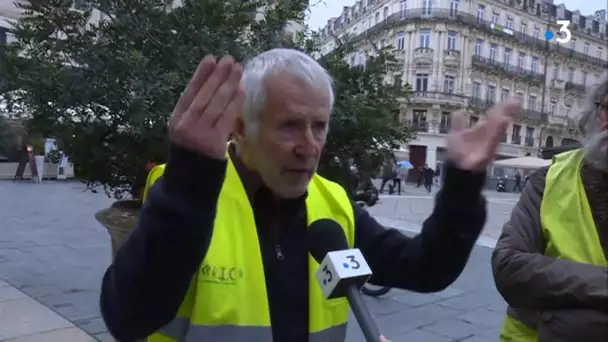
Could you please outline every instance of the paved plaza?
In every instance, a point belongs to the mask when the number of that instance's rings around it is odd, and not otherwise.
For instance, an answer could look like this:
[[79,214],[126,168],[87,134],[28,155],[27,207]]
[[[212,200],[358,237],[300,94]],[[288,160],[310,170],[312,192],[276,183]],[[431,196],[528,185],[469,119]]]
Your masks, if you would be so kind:
[[[100,315],[98,302],[102,275],[111,260],[109,234],[93,217],[95,212],[108,206],[112,201],[100,191],[96,194],[84,190],[84,186],[77,182],[64,183],[49,181],[38,184],[0,181],[0,341],[23,342],[68,342],[113,341],[107,333]],[[443,292],[432,294],[419,294],[395,289],[381,299],[366,298],[368,305],[382,332],[394,342],[446,342],[451,341],[484,342],[497,341],[499,328],[505,311],[505,303],[496,291],[493,283],[489,262],[492,246],[518,195],[499,194],[491,192],[487,194],[490,212],[487,226],[464,273],[457,282]],[[402,196],[382,196],[380,204],[369,210],[383,223],[400,228],[407,232],[415,232],[432,209],[433,198],[422,189],[408,186]],[[354,320],[349,326],[348,342],[364,341]]]

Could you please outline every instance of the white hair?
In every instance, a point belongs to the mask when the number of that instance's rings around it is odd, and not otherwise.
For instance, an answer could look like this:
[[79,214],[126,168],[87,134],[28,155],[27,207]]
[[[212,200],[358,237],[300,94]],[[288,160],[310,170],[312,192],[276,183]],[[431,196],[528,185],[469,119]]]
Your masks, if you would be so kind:
[[332,84],[332,79],[328,72],[316,61],[306,54],[294,49],[276,48],[257,55],[245,64],[242,80],[243,89],[246,97],[243,110],[243,118],[246,130],[250,132],[255,132],[259,120],[260,114],[266,102],[267,96],[264,82],[266,77],[276,72],[283,71],[302,79],[315,89],[326,91],[329,96],[330,101],[330,105],[333,109],[334,100],[334,96]]
[[603,113],[607,110],[608,100],[608,73],[605,72],[600,78],[599,83],[595,85],[587,97],[579,122],[579,129],[585,139],[585,158],[587,162],[597,169],[604,171],[608,171],[608,131],[604,130],[602,121],[606,120]]

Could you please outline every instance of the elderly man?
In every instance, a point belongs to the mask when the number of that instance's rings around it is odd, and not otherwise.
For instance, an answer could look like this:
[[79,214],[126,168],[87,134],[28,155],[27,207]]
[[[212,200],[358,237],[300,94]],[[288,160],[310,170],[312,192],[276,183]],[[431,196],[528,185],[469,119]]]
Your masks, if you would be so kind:
[[531,177],[503,230],[492,257],[492,265],[497,288],[509,304],[501,335],[501,342],[545,342],[578,341],[593,342],[608,341],[608,225],[608,81],[604,82],[593,90],[582,117],[580,130],[591,138],[585,148],[563,153],[555,156],[550,167],[536,171]]
[[[520,109],[519,103],[512,102],[493,108],[486,121],[468,129],[462,116],[457,116],[448,139],[450,162],[443,191],[438,194],[434,211],[424,224],[420,236],[408,238],[396,230],[383,228],[368,213],[354,205],[343,188],[315,173],[326,137],[334,100],[331,77],[315,60],[296,50],[276,49],[262,53],[247,63],[244,69],[229,56],[218,61],[211,55],[203,60],[176,106],[170,121],[171,147],[168,163],[155,169],[150,177],[163,173],[150,190],[137,227],[104,276],[101,297],[102,314],[110,331],[117,339],[127,341],[148,337],[149,342],[182,341],[205,341],[224,342],[249,341],[264,342],[345,341],[349,304],[343,299],[324,299],[314,276],[318,263],[308,254],[306,232],[307,225],[318,219],[329,218],[340,223],[350,246],[361,250],[374,272],[371,283],[423,292],[440,291],[453,282],[462,270],[486,219],[485,202],[481,194],[485,171],[510,120]],[[226,146],[231,133],[235,141]]]

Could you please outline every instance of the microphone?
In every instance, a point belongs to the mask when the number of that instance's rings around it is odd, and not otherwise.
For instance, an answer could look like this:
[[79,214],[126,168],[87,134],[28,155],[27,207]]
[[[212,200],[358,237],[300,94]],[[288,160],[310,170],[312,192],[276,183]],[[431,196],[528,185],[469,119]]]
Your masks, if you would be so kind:
[[380,340],[380,333],[361,296],[360,289],[368,280],[372,272],[359,249],[349,249],[345,234],[339,223],[330,219],[320,219],[312,223],[308,228],[307,235],[309,252],[320,265],[316,273],[316,277],[324,295],[328,299],[343,297],[347,297],[348,301],[366,340],[370,342],[376,342]]

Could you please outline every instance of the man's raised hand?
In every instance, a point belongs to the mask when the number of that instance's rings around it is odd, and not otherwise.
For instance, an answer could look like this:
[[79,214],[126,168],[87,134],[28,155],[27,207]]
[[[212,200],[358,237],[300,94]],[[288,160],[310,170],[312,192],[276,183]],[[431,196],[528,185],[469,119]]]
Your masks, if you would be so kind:
[[244,101],[244,93],[241,87],[242,66],[231,57],[224,57],[218,62],[214,56],[208,54],[199,65],[173,111],[169,124],[171,141],[175,144],[208,157],[219,159],[225,159],[228,140],[236,119],[241,113]]

